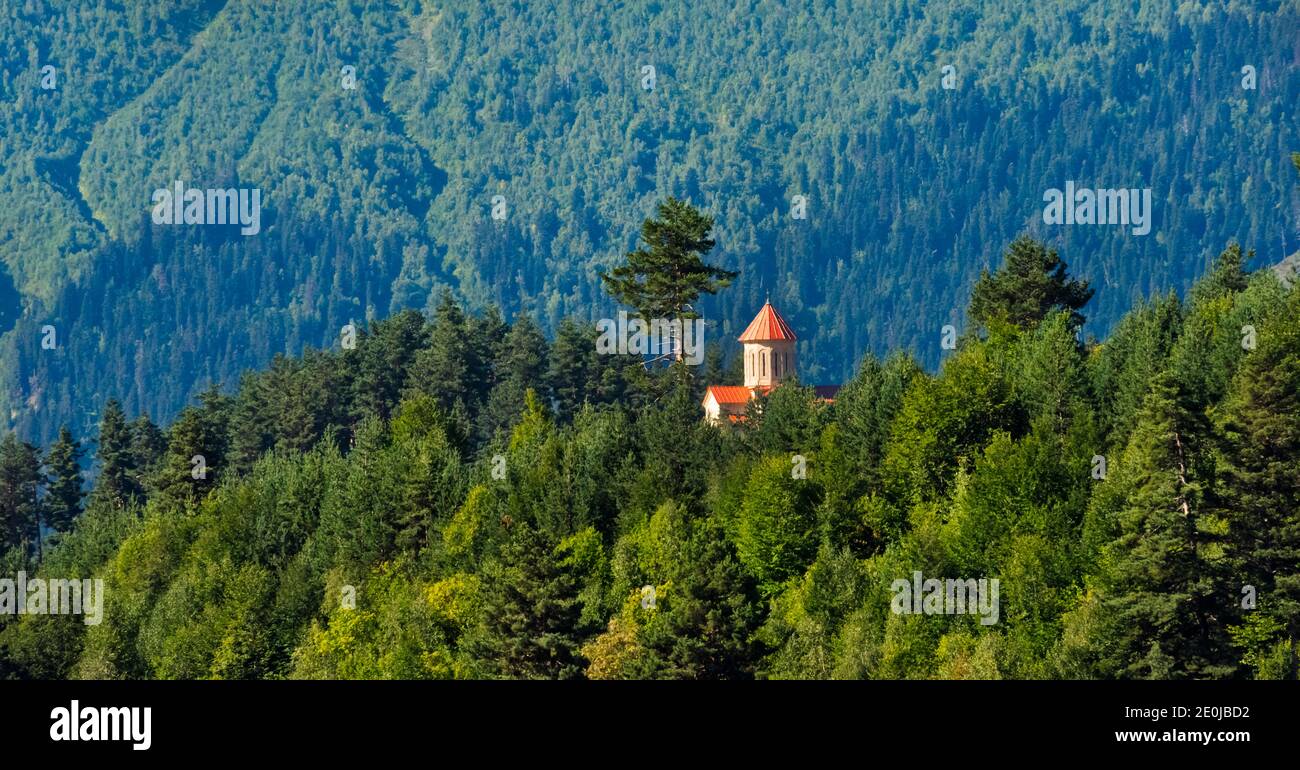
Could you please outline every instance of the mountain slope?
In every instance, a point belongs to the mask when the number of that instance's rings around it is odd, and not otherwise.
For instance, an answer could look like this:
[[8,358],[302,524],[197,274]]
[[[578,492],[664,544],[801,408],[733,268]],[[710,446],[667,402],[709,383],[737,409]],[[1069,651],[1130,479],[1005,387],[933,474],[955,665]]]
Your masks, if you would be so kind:
[[[1099,289],[1086,313],[1100,336],[1137,297],[1190,284],[1229,240],[1238,240],[1271,263],[1294,251],[1300,203],[1287,153],[1296,148],[1300,11],[1295,2],[1181,4],[1057,2],[1032,10],[1016,2],[855,3],[723,2],[594,3],[374,2],[349,6],[231,1],[221,7],[201,3],[150,22],[148,56],[129,57],[117,27],[141,28],[142,7],[84,9],[76,37],[29,21],[30,55],[5,61],[16,111],[0,139],[8,148],[0,197],[5,262],[24,311],[0,342],[0,407],[22,433],[46,440],[63,421],[85,428],[103,397],[166,420],[210,380],[225,381],[281,352],[333,344],[341,324],[412,307],[428,310],[446,285],[471,303],[533,313],[550,329],[566,314],[589,320],[612,312],[595,272],[618,261],[656,200],[674,193],[706,206],[717,218],[717,260],[742,274],[735,287],[702,307],[715,341],[733,338],[768,293],[799,331],[807,377],[820,382],[844,379],[861,352],[908,348],[933,366],[943,324],[960,324],[971,284],[1023,230],[1052,240],[1073,270]],[[221,228],[149,228],[150,194],[179,178],[196,187],[255,186],[263,193],[263,232],[247,238]],[[1152,233],[1140,237],[1120,227],[1053,227],[1042,224],[1043,192],[1071,180],[1088,187],[1152,188]],[[80,60],[114,85],[64,79],[57,111],[31,94],[43,49]],[[59,329],[59,350],[41,350],[41,327]],[[790,216],[796,195],[806,196],[807,219]],[[1256,71],[1256,89],[1241,87],[1247,63]],[[344,88],[344,66],[356,67],[356,89]],[[492,219],[494,196],[503,196],[505,220]]]

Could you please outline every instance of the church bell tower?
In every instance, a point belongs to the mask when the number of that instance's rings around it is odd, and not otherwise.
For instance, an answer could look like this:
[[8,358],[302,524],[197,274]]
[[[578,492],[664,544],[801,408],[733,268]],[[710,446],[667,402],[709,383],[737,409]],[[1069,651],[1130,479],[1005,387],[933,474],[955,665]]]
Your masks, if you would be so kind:
[[795,334],[787,323],[768,301],[738,339],[743,344],[744,366],[744,386],[748,388],[772,388],[794,375],[796,368]]

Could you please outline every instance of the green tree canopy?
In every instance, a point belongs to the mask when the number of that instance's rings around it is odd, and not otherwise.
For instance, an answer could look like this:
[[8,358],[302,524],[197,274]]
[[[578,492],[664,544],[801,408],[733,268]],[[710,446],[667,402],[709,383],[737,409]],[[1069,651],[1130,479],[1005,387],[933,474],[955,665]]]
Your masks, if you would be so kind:
[[1021,236],[1012,242],[1005,253],[1003,264],[993,273],[983,270],[972,292],[968,316],[974,323],[986,328],[998,321],[1026,328],[1034,327],[1055,309],[1069,310],[1076,328],[1084,322],[1084,316],[1078,312],[1092,298],[1094,291],[1088,287],[1088,282],[1070,278],[1067,273],[1067,267],[1055,250],[1027,236]]

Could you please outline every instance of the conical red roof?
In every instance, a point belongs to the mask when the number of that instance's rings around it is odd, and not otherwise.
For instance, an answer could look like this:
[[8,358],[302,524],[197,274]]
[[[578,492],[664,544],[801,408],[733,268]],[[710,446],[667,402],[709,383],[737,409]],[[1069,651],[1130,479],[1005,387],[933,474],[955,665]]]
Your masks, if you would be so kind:
[[739,338],[739,342],[757,342],[783,340],[795,341],[796,337],[789,325],[773,307],[769,301],[765,303],[761,310]]

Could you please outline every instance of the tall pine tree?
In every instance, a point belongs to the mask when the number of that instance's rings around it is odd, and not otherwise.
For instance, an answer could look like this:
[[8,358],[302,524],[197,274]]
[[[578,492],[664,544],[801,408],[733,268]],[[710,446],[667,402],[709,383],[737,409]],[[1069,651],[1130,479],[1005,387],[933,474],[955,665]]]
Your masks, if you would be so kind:
[[57,532],[67,532],[82,509],[83,489],[80,462],[83,452],[80,442],[74,440],[68,426],[63,426],[55,443],[50,446],[45,460],[48,471],[48,485],[43,503],[47,526]]
[[1251,637],[1249,631],[1264,632],[1243,646],[1260,675],[1295,678],[1297,674],[1296,646],[1300,639],[1300,292],[1292,291],[1285,310],[1261,331],[1258,348],[1247,357],[1234,380],[1216,427],[1220,436],[1218,506],[1228,525],[1228,558],[1237,580],[1232,593],[1240,601],[1247,625],[1235,634],[1241,641]]
[[481,623],[467,645],[489,675],[507,678],[542,679],[582,679],[585,666],[580,650],[583,641],[581,587],[575,566],[556,554],[556,544],[541,531],[526,524],[518,524],[503,552],[499,568],[488,573],[483,592],[484,604]]
[[745,573],[720,526],[708,519],[694,527],[682,558],[675,563],[670,575],[671,586],[638,636],[645,653],[632,665],[631,676],[638,678],[700,679],[751,679],[763,652],[754,636],[762,618],[757,592],[752,579]]
[[40,550],[40,509],[38,497],[38,490],[42,480],[39,451],[31,445],[20,441],[14,433],[7,433],[0,441],[0,553],[16,546],[25,552],[31,549]]
[[116,508],[124,508],[140,500],[143,493],[137,477],[138,463],[132,431],[117,399],[111,399],[106,403],[100,425],[96,457],[99,469],[94,495],[103,499]]
[[1094,292],[1088,286],[1088,282],[1069,278],[1066,266],[1055,250],[1027,236],[1021,236],[1012,242],[1006,252],[1003,263],[992,275],[985,269],[973,288],[969,311],[970,320],[987,328],[994,320],[1026,328],[1033,327],[1053,310],[1062,309],[1070,311],[1074,327],[1082,324],[1085,318],[1077,312],[1090,300]]
[[1226,608],[1227,596],[1221,538],[1203,508],[1206,479],[1198,477],[1198,453],[1205,451],[1203,436],[1195,435],[1197,421],[1181,406],[1176,384],[1168,373],[1160,374],[1146,399],[1139,420],[1122,458],[1115,483],[1124,485],[1126,490],[1116,516],[1117,537],[1103,550],[1100,581],[1105,621],[1101,638],[1094,641],[1102,652],[1104,673],[1125,678],[1211,678],[1231,674],[1235,667],[1227,657]]
[[[640,236],[646,245],[626,254],[627,263],[601,275],[605,288],[614,298],[631,307],[648,323],[653,319],[680,320],[698,318],[694,304],[701,293],[713,294],[729,285],[738,274],[704,262],[704,258],[716,243],[710,236],[714,223],[714,219],[683,201],[670,197],[657,207],[656,217],[645,219]],[[684,357],[679,343],[675,348],[677,359]]]

